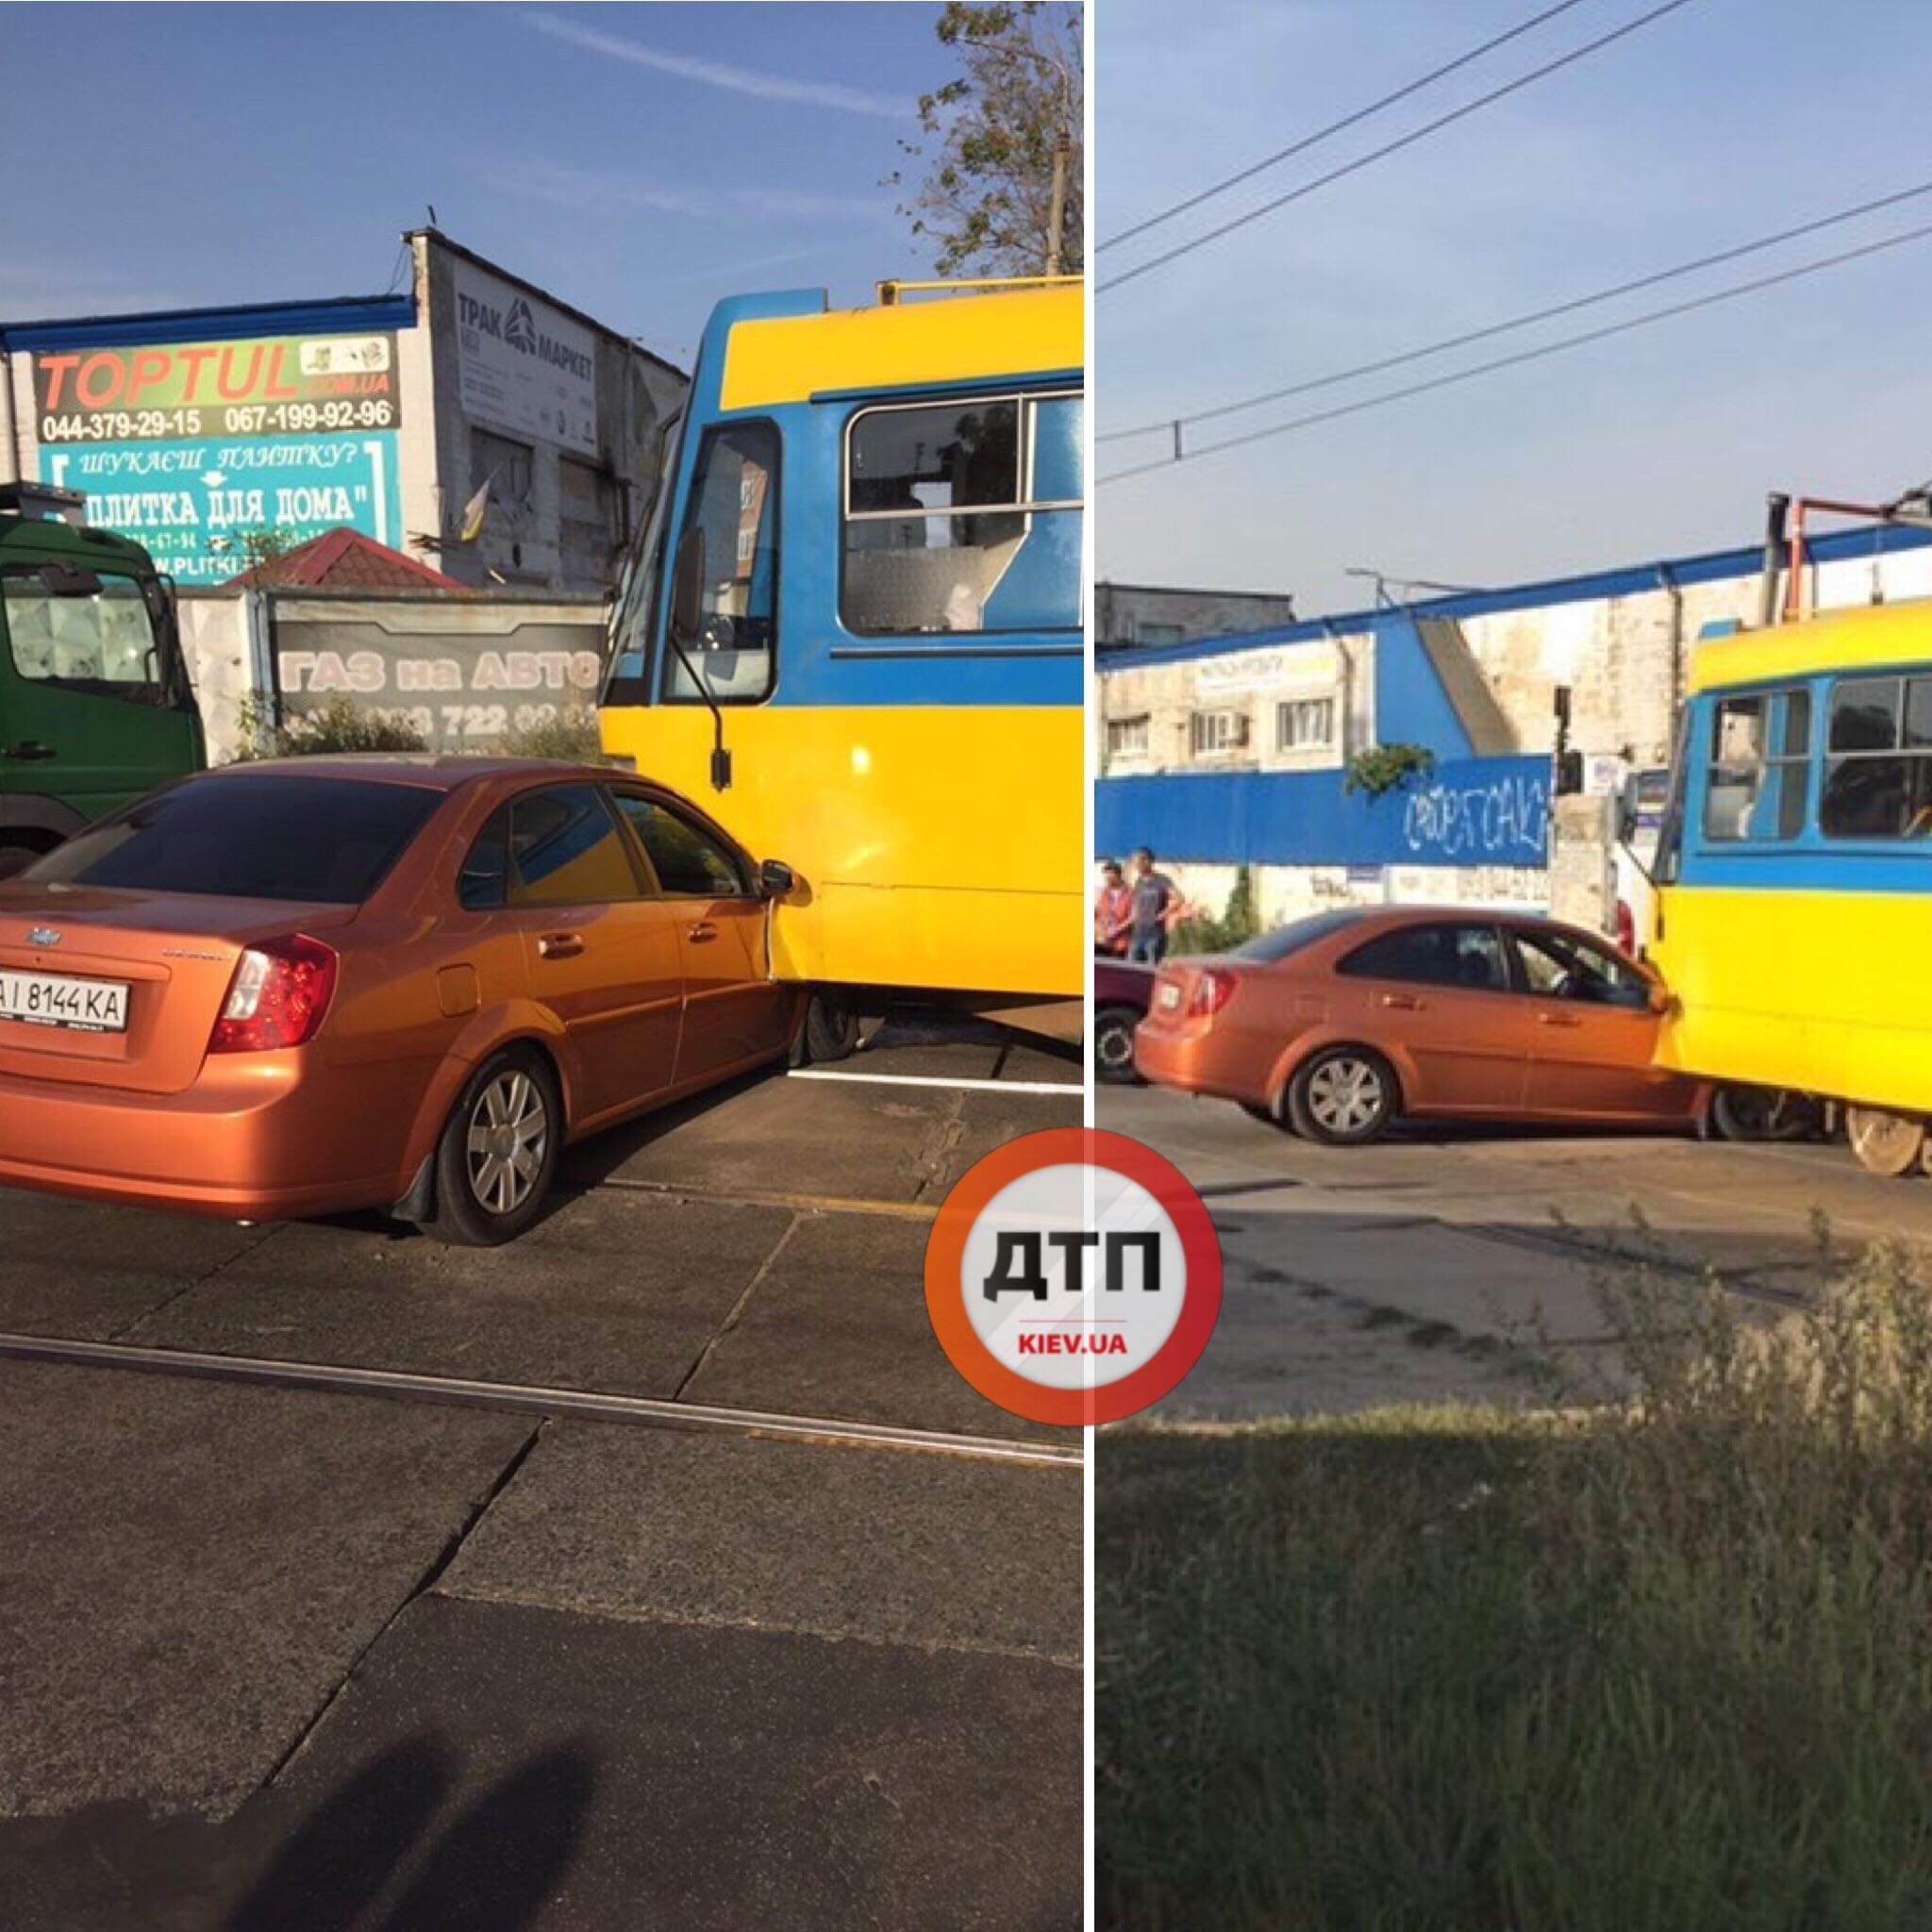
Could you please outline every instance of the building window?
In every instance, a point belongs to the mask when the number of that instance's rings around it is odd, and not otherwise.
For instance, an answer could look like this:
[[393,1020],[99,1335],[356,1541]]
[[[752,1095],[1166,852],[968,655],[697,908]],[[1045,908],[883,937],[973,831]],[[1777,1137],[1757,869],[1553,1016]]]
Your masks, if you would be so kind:
[[470,432],[470,478],[472,494],[489,482],[493,502],[499,509],[513,516],[528,509],[532,498],[534,452],[531,445],[474,426]]
[[1149,749],[1150,718],[1147,714],[1133,717],[1109,720],[1107,724],[1107,749],[1109,759],[1147,756]]
[[1064,394],[963,398],[947,403],[872,408],[854,415],[847,431],[841,617],[847,629],[858,635],[910,636],[1079,629],[1082,620],[1083,398]]
[[1143,645],[1164,645],[1183,642],[1187,635],[1183,625],[1138,619],[1134,624],[1134,636],[1137,642]]
[[1195,712],[1191,719],[1191,751],[1195,758],[1219,756],[1244,749],[1250,743],[1250,721],[1244,710],[1218,709]]
[[1335,703],[1333,698],[1288,700],[1276,706],[1276,749],[1282,751],[1325,750],[1333,745],[1335,735]]

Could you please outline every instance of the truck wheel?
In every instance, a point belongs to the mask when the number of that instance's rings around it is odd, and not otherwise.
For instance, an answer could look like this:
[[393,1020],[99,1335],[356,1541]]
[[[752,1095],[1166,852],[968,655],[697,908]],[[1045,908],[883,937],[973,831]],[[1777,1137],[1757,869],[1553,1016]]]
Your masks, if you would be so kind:
[[1850,1107],[1845,1111],[1847,1137],[1859,1162],[1869,1172],[1886,1178],[1900,1177],[1919,1166],[1926,1145],[1925,1123],[1915,1118],[1865,1108]]
[[40,857],[46,848],[40,845],[12,841],[0,841],[0,879],[15,876]]

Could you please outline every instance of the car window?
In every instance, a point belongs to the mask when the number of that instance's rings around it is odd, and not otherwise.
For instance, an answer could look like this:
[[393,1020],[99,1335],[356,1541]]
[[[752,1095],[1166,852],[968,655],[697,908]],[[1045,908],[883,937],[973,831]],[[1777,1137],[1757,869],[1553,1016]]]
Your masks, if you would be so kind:
[[460,870],[458,885],[458,903],[466,909],[479,910],[502,908],[507,902],[507,878],[511,807],[508,801],[493,811],[473,843]]
[[1442,924],[1401,927],[1367,942],[1341,960],[1337,970],[1344,974],[1484,991],[1507,991],[1509,980],[1497,929],[1484,924]]
[[1276,963],[1356,922],[1360,915],[1352,909],[1337,909],[1298,919],[1236,946],[1229,957],[1262,963]]
[[659,801],[638,793],[616,792],[617,807],[638,836],[663,891],[672,896],[724,897],[748,895],[750,890],[736,857],[717,838]]
[[1529,991],[1540,995],[1602,1005],[1648,1007],[1649,984],[1633,966],[1607,950],[1565,935],[1517,930],[1511,935]]
[[620,831],[598,788],[589,783],[556,787],[520,795],[512,803],[508,870],[508,898],[510,905],[600,903],[640,897],[642,888]]
[[28,868],[27,877],[154,891],[333,904],[359,904],[368,897],[440,804],[442,791],[414,784],[328,777],[238,773],[193,778],[149,796],[125,810],[81,831]]

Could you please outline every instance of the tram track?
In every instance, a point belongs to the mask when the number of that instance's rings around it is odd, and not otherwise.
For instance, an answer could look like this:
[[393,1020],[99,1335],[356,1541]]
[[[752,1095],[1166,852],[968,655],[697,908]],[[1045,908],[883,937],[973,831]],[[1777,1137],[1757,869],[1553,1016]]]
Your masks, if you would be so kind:
[[0,1358],[219,1381],[271,1389],[358,1394],[381,1399],[760,1439],[893,1449],[1027,1467],[1081,1467],[1081,1447],[896,1425],[726,1407],[669,1399],[475,1380],[449,1376],[189,1351],[116,1342],[0,1332]]

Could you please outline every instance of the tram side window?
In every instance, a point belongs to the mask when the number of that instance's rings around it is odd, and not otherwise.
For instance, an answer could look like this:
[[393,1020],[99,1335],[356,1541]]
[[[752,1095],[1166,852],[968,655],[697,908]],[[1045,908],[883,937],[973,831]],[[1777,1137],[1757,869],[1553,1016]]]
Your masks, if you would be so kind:
[[856,634],[898,636],[1077,628],[1081,622],[1082,397],[1064,395],[962,399],[946,403],[867,408],[847,426],[841,617]]
[[1706,787],[1704,822],[1706,838],[1713,841],[1772,841],[1794,839],[1805,826],[1809,764],[1811,700],[1808,691],[1795,691],[1724,699],[1715,706]]
[[[720,702],[756,702],[769,695],[774,686],[779,550],[779,434],[770,422],[745,422],[710,429],[699,452],[683,529],[701,528],[705,538],[705,578],[698,638],[681,641],[708,694]],[[675,650],[666,649],[662,690],[667,702],[691,702],[701,695]]]
[[1820,815],[1822,831],[1833,838],[1923,839],[1932,836],[1932,677],[1882,676],[1842,679],[1832,690],[1826,773]]

